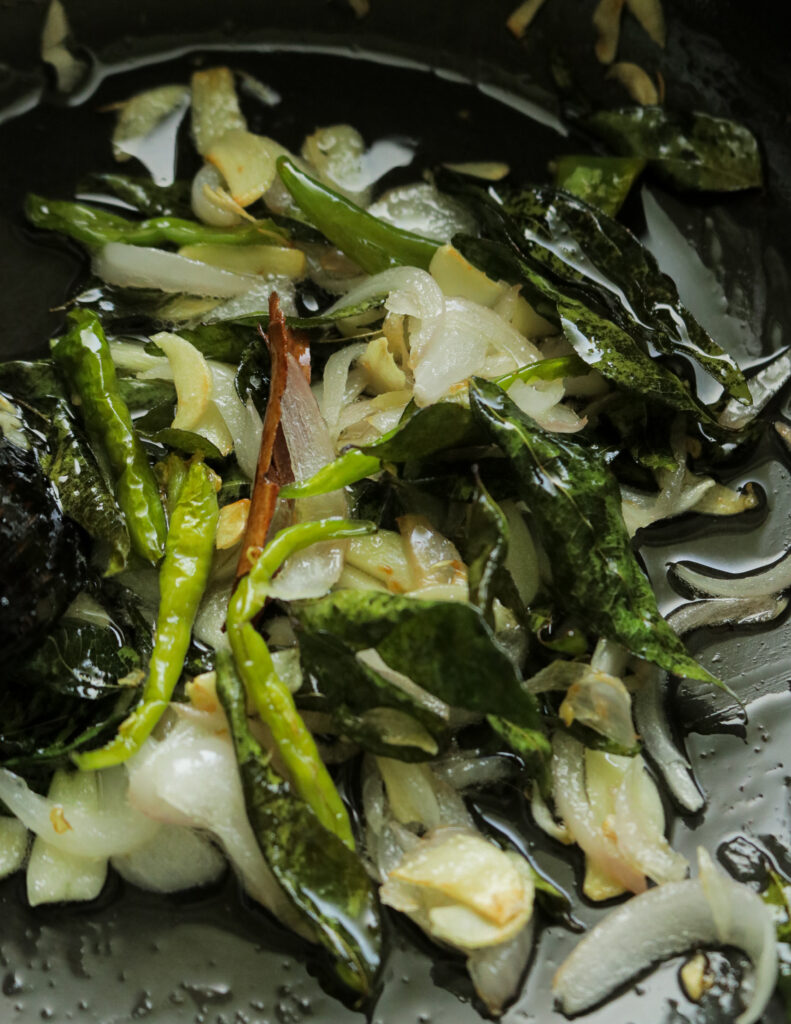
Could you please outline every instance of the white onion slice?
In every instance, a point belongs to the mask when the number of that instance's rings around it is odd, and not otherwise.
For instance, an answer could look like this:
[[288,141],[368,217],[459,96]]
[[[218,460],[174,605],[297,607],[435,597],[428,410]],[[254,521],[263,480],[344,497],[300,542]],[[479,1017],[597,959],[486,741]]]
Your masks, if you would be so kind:
[[577,843],[596,865],[624,887],[634,892],[642,892],[646,886],[645,876],[625,859],[613,840],[604,834],[599,819],[591,805],[586,790],[585,781],[584,746],[560,730],[553,738],[553,753],[551,765],[553,781],[553,790],[557,812],[566,824]]
[[704,806],[705,800],[695,784],[691,767],[683,754],[675,745],[665,707],[665,689],[668,675],[649,663],[641,663],[640,672],[641,680],[634,693],[634,711],[636,724],[646,751],[651,757],[673,796],[684,809],[695,814]]
[[739,624],[755,624],[769,622],[781,615],[788,605],[789,600],[787,596],[770,595],[742,598],[713,598],[685,603],[667,615],[667,622],[680,637],[699,628]]
[[[632,898],[612,912],[585,937],[561,966],[555,976],[552,988],[565,1014],[580,1013],[598,1004],[626,982],[659,961],[702,945],[731,945],[743,950],[753,963],[754,975],[746,1009],[737,1019],[737,1024],[754,1024],[761,1016],[773,992],[777,973],[777,957],[774,925],[770,911],[758,895],[745,885],[735,882],[701,858],[701,877],[694,880],[666,883]],[[708,897],[715,894],[716,902]]]
[[533,946],[534,932],[534,920],[532,916],[525,926],[510,940],[501,944],[477,950],[468,956],[466,965],[477,994],[483,1000],[492,1016],[499,1016],[510,1001],[518,994],[522,977],[529,961]]
[[689,867],[687,859],[671,848],[663,832],[664,816],[656,787],[645,770],[642,758],[637,757],[632,760],[615,795],[615,812],[613,824],[619,847],[627,858],[649,877],[658,883],[681,880],[687,875]]
[[224,186],[225,182],[219,170],[211,164],[206,163],[199,170],[193,179],[191,190],[191,207],[196,217],[205,224],[221,227],[229,227],[240,223],[242,218],[239,214],[217,202],[214,196],[215,190]]
[[226,867],[225,859],[218,849],[209,841],[190,829],[173,825],[162,825],[150,842],[125,855],[112,858],[112,865],[125,880],[142,889],[163,893],[173,893],[213,883],[221,876]]
[[720,424],[733,429],[740,429],[754,419],[791,378],[791,354],[784,352],[763,368],[748,381],[748,387],[753,400],[753,404],[747,407],[734,399],[729,400],[719,418]]
[[[301,935],[306,935],[304,920],[296,911],[274,878],[262,854],[248,820],[235,754],[227,730],[218,733],[201,725],[194,717],[180,718],[162,741],[148,740],[128,764],[130,783],[129,798],[135,806],[156,821],[207,830],[219,840],[251,896],[269,909],[283,922]],[[207,715],[207,725],[213,721],[212,715]]]
[[[335,458],[334,447],[313,393],[302,371],[293,356],[289,355],[286,387],[281,402],[281,422],[295,480],[306,480]],[[343,569],[345,546],[343,542],[325,542],[311,546],[289,558],[270,586],[270,594],[281,599],[290,600],[323,596],[337,582]],[[341,490],[297,500],[295,504],[295,519],[302,521],[344,516],[347,511],[346,498]]]
[[791,550],[774,562],[757,570],[746,576],[729,575],[724,577],[716,577],[700,572],[680,563],[673,563],[671,567],[672,575],[684,582],[696,593],[706,596],[736,598],[761,597],[777,594],[791,587]]
[[256,275],[241,275],[156,248],[130,245],[118,242],[109,242],[94,255],[93,272],[107,283],[124,287],[157,289],[164,292],[186,293],[193,295],[223,298],[241,295],[261,282]]
[[0,769],[0,798],[26,827],[42,837],[55,848],[76,855],[97,860],[126,852],[148,841],[157,829],[155,823],[132,807],[126,799],[126,774],[121,768],[101,772],[101,791],[98,809],[94,812],[67,803],[63,804],[40,795],[31,790],[23,779],[6,769]]
[[339,429],[339,421],[342,409],[349,401],[358,396],[359,390],[350,399],[347,395],[347,385],[351,363],[366,351],[367,342],[361,342],[348,345],[331,355],[327,361],[324,372],[320,404],[323,417],[332,436],[337,436]]
[[15,818],[0,815],[0,879],[4,878],[18,870],[23,866],[27,854],[29,843],[29,833],[23,824]]
[[[395,267],[367,278],[334,303],[326,312],[331,313],[344,308],[357,305],[369,299],[388,296],[393,292],[398,292],[409,298],[410,306],[402,311],[425,319],[438,316],[444,311],[444,299],[441,290],[428,272],[412,267]],[[406,305],[407,298],[394,300],[396,306]],[[400,308],[394,312],[402,312]]]

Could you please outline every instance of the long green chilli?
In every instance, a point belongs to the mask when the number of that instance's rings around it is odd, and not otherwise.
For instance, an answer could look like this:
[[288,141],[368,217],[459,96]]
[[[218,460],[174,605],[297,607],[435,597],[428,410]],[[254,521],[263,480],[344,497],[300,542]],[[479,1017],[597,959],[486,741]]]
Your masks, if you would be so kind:
[[94,312],[79,309],[68,314],[69,330],[52,344],[52,356],[65,374],[72,389],[79,396],[80,408],[90,438],[107,458],[113,479],[117,501],[126,518],[133,550],[154,565],[162,556],[167,528],[158,487],[142,443],[133,425],[129,410],[121,395],[111,354],[100,321]]
[[181,675],[191,636],[193,622],[203,595],[210,570],[219,511],[216,492],[208,468],[200,462],[191,465],[182,483],[173,509],[160,576],[160,600],[154,644],[141,702],[119,727],[117,736],[104,747],[75,756],[74,761],[81,770],[94,770],[121,763],[137,751],[151,733],[166,709]]
[[332,780],[319,754],[312,735],[303,722],[288,688],[278,676],[266,643],[251,622],[263,608],[269,593],[269,584],[275,572],[293,553],[320,541],[361,535],[376,530],[373,523],[331,519],[300,524],[281,530],[262,552],[247,575],[240,581],[230,602],[226,623],[228,637],[238,672],[262,720],[270,729],[275,743],[289,771],[299,795],[312,809],[324,827],[336,834],[351,849],[354,845],[348,815]]
[[65,234],[88,246],[99,246],[112,242],[120,242],[133,245],[152,246],[168,243],[181,246],[208,242],[233,245],[260,244],[269,240],[282,245],[287,235],[272,222],[267,220],[230,228],[215,227],[176,217],[162,216],[136,221],[81,203],[49,199],[33,194],[28,194],[25,209],[28,220],[37,227]]
[[285,157],[279,157],[277,164],[278,172],[282,181],[307,218],[334,244],[365,271],[374,274],[394,266],[407,265],[427,269],[438,246],[437,242],[388,224],[369,213],[348,199],[311,176]]

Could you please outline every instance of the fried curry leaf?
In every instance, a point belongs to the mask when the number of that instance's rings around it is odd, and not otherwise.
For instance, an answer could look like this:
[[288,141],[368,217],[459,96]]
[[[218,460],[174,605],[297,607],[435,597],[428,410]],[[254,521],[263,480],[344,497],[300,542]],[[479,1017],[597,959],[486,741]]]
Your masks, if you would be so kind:
[[544,432],[495,385],[477,378],[470,385],[471,409],[512,463],[521,498],[527,503],[539,541],[550,555],[553,591],[569,612],[601,636],[619,642],[633,654],[681,676],[722,685],[687,653],[685,647],[657,610],[654,594],[634,555],[622,516],[619,486],[597,451],[569,438]]
[[420,409],[413,405],[408,406],[396,429],[371,444],[360,447],[365,454],[373,455],[387,462],[402,462],[421,459],[443,450],[475,443],[479,438],[479,434],[475,429],[469,408],[458,402],[449,401],[437,403]]
[[676,374],[646,353],[629,334],[603,315],[590,308],[585,301],[573,297],[570,290],[555,286],[549,279],[536,272],[501,243],[475,239],[455,239],[456,244],[467,258],[478,266],[485,267],[490,253],[494,250],[500,263],[511,257],[511,280],[525,282],[555,304],[556,315],[567,338],[583,361],[626,392],[634,394],[651,403],[680,412],[687,413],[710,428],[716,429],[717,420],[711,413],[692,393]]
[[618,157],[587,155],[564,155],[556,160],[555,181],[558,188],[563,189],[613,217],[617,215],[633,185],[645,168],[645,160],[641,157]]
[[492,606],[498,587],[498,579],[503,568],[508,548],[508,524],[505,515],[478,479],[474,499],[468,504],[464,535],[465,541],[462,551],[467,566],[471,601],[480,608],[489,624],[493,625]]
[[341,590],[316,600],[294,603],[292,611],[306,633],[330,633],[354,651],[375,648],[388,667],[407,676],[424,689],[451,705],[475,711],[504,715],[516,723],[538,731],[542,730],[541,718],[535,698],[523,686],[513,662],[497,643],[480,610],[466,603],[422,600],[382,592]]
[[547,187],[538,187],[504,194],[504,207],[518,226],[524,239],[524,256],[551,276],[556,267],[556,260],[549,261],[542,250],[546,248],[563,263],[562,280],[590,288],[592,298],[600,301],[614,322],[647,349],[651,346],[665,355],[682,355],[695,361],[733,397],[750,403],[750,393],[743,375],[733,359],[720,348],[681,302],[675,283],[661,271],[654,256],[625,226],[576,197]]
[[127,622],[122,633],[116,613],[113,628],[65,617],[34,651],[7,671],[2,689],[3,719],[0,728],[0,763],[8,767],[29,769],[41,764],[52,768],[69,763],[69,753],[98,745],[117,728],[137,697],[137,685],[117,684],[142,664],[141,652],[146,646],[146,628]]
[[[303,672],[325,697],[334,722],[342,734],[374,753],[403,760],[421,761],[436,754],[450,739],[447,722],[439,713],[419,701],[415,695],[385,678],[372,667],[356,657],[355,652],[329,633],[301,631],[299,648]],[[419,742],[409,742],[407,737],[398,743],[386,739],[386,731],[375,726],[375,718],[368,713],[386,708],[415,722],[433,743],[425,743],[426,736]]]
[[56,489],[64,513],[80,525],[97,544],[96,559],[108,575],[120,571],[126,564],[130,549],[130,539],[125,519],[99,465],[72,412],[62,385],[50,359],[32,362],[12,362],[0,364],[0,389],[17,401],[25,420],[39,465]]
[[681,113],[670,111],[663,107],[636,106],[596,112],[583,120],[583,126],[599,137],[618,154],[645,158],[664,180],[681,189],[700,191],[734,191],[761,186],[763,179],[760,154],[755,136],[742,124],[701,113]]
[[315,815],[271,766],[270,759],[249,731],[244,689],[235,672],[229,655],[222,653],[217,658],[217,690],[227,716],[238,760],[248,817],[259,846],[277,882],[314,929],[318,940],[333,958],[338,976],[355,991],[364,994],[371,990],[380,961],[380,931],[379,908],[375,887],[358,857],[336,836],[321,825]]
[[241,356],[235,378],[235,388],[240,399],[245,405],[250,398],[260,416],[264,418],[269,394],[271,368],[269,354],[262,338],[256,333],[248,343]]

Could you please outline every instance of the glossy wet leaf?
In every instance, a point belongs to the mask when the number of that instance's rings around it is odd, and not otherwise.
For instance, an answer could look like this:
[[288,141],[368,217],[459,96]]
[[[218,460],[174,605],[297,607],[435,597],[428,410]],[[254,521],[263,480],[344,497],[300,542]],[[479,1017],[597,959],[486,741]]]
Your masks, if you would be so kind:
[[80,525],[98,545],[94,555],[97,564],[108,574],[120,571],[126,564],[131,549],[127,524],[104,474],[67,401],[64,387],[50,359],[31,362],[18,361],[0,364],[0,390],[19,401],[22,414],[29,429],[38,463],[55,488],[64,513]]
[[562,435],[552,435],[542,430],[514,404],[500,388],[478,378],[471,383],[470,398],[474,414],[511,461],[522,500],[526,501],[537,536],[550,558],[553,590],[559,603],[597,635],[619,642],[636,656],[655,663],[677,675],[723,685],[688,654],[683,644],[661,616],[651,586],[636,560],[621,514],[620,487],[597,450]]
[[760,187],[763,181],[761,158],[756,139],[745,125],[701,113],[678,113],[662,107],[638,106],[596,112],[583,120],[584,126],[619,154],[644,158],[663,179],[680,189],[699,191],[731,191]]
[[641,157],[616,157],[589,155],[565,155],[556,159],[555,180],[556,186],[578,197],[612,217],[617,215],[635,182],[645,168],[645,160]]
[[258,844],[277,882],[314,929],[318,940],[333,958],[338,977],[357,992],[364,994],[371,990],[379,967],[381,938],[378,900],[374,886],[358,857],[336,836],[323,827],[308,806],[293,793],[288,783],[274,771],[269,758],[249,731],[244,688],[236,675],[229,657],[218,657],[218,692],[227,716],[238,760],[248,816]]
[[353,650],[328,632],[303,630],[299,635],[300,658],[304,674],[326,699],[326,707],[342,734],[374,753],[403,760],[423,761],[431,756],[423,747],[405,744],[393,745],[383,739],[381,733],[364,720],[364,713],[379,708],[392,709],[413,719],[432,737],[436,745],[435,753],[447,744],[449,737],[448,723],[437,713],[355,656]]
[[269,354],[263,339],[257,333],[250,339],[239,360],[235,378],[236,393],[245,405],[250,398],[260,416],[264,418],[269,394],[271,368]]
[[[613,322],[649,351],[653,348],[664,355],[682,355],[695,361],[733,397],[750,401],[747,383],[733,358],[722,350],[681,302],[675,282],[661,271],[653,254],[622,224],[575,197],[546,186],[504,193],[504,208],[514,220],[522,235],[522,254],[548,276],[557,275],[558,283],[577,284],[589,292],[592,302],[598,300]],[[549,260],[543,249],[548,249],[556,259]],[[564,264],[561,270],[557,265],[557,258]]]
[[423,600],[380,592],[341,590],[318,600],[294,603],[292,610],[303,630],[310,633],[331,634],[355,652],[374,647],[390,668],[407,676],[424,689],[452,705],[486,713],[500,714],[531,729],[542,730],[541,719],[535,699],[523,686],[513,662],[497,643],[480,610],[466,603]]
[[503,569],[508,547],[508,524],[505,516],[479,479],[473,499],[468,505],[464,532],[465,542],[462,547],[462,553],[468,568],[468,579],[471,601],[480,608],[488,622],[492,625],[492,605],[498,589],[498,579]]

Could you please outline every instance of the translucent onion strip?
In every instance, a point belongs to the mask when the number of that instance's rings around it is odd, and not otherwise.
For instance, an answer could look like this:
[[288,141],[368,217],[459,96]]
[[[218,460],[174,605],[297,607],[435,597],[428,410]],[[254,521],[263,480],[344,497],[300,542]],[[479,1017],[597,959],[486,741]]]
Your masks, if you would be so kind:
[[747,1008],[737,1019],[737,1024],[756,1024],[773,993],[777,972],[777,957],[773,919],[760,896],[745,885],[736,882],[714,867],[705,853],[699,850],[701,878],[660,885],[629,900],[611,913],[582,940],[555,975],[553,988],[564,1014],[577,1014],[597,1005],[621,986],[659,961],[700,946],[734,946],[744,951],[753,963],[754,973],[750,989],[746,991]]
[[680,637],[700,628],[727,625],[738,625],[757,624],[772,621],[782,614],[788,605],[788,597],[771,595],[743,598],[715,598],[687,603],[672,611],[667,617],[668,623]]
[[746,576],[731,575],[720,577],[716,577],[691,568],[681,563],[672,563],[670,570],[671,576],[684,582],[697,594],[714,597],[733,598],[764,597],[779,593],[791,587],[791,550],[776,561]]
[[703,807],[705,800],[696,785],[687,759],[675,744],[665,708],[667,673],[648,663],[640,663],[640,684],[635,689],[633,702],[636,725],[642,739],[645,751],[649,754],[673,796],[684,809],[694,814]]
[[111,242],[102,247],[93,258],[93,272],[108,284],[134,288],[151,288],[166,292],[186,293],[192,295],[223,298],[241,295],[260,282],[260,278],[253,275],[241,275],[169,252],[154,248]]

